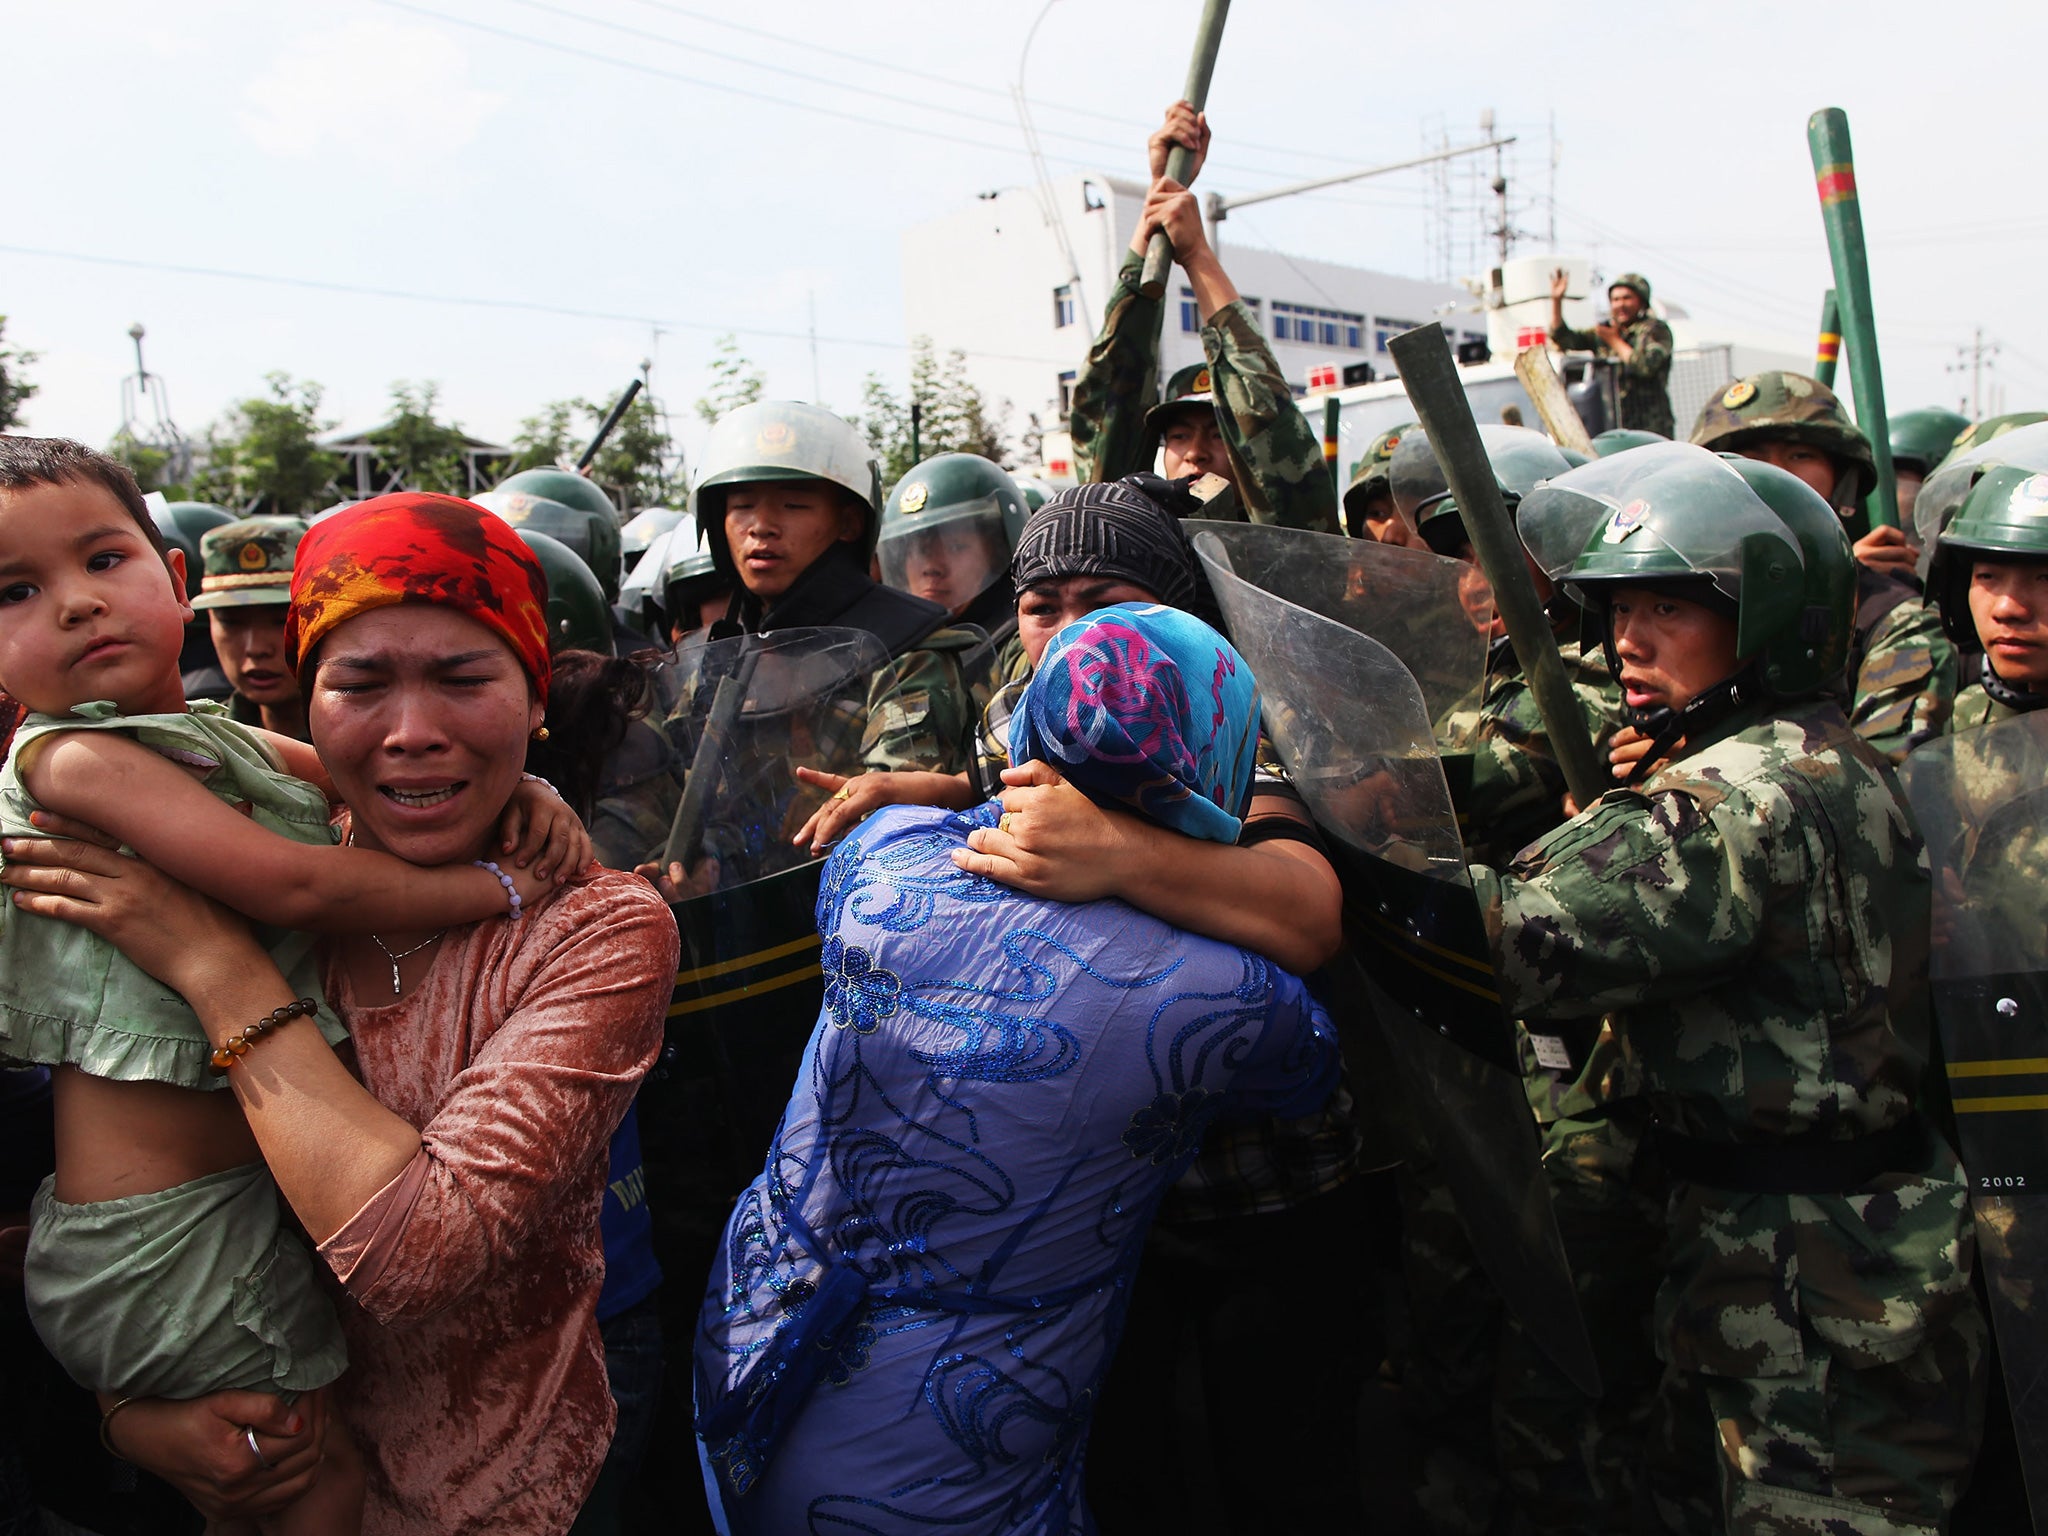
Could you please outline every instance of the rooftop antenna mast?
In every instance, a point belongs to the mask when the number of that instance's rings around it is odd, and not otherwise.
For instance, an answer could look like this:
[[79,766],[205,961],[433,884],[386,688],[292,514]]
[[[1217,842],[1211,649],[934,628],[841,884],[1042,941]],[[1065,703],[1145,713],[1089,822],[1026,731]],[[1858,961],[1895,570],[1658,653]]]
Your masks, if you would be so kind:
[[[143,355],[144,326],[137,321],[127,331],[134,346],[137,366],[135,374],[122,380],[122,437],[165,454],[162,478],[166,484],[180,484],[188,478],[192,464],[192,446],[172,420],[164,380],[146,370]],[[144,424],[145,411],[151,419]]]

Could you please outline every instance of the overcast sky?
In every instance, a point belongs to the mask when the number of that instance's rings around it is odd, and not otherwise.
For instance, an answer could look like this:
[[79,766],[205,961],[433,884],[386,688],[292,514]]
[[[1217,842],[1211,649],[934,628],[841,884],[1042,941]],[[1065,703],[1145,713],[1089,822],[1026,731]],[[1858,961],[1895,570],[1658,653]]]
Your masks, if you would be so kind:
[[[733,330],[779,396],[812,397],[811,305],[821,399],[851,409],[870,370],[900,385],[906,365],[899,272],[899,232],[987,190],[1033,179],[1009,94],[1022,66],[1050,169],[1142,175],[1144,134],[1183,80],[1198,0],[1054,0],[1023,57],[1042,0],[733,4],[720,0],[152,0],[0,0],[7,59],[5,213],[0,219],[0,303],[10,343],[39,351],[29,429],[104,442],[118,426],[133,321],[188,433],[279,369],[326,386],[325,414],[350,427],[380,419],[392,380],[438,380],[448,413],[474,433],[504,441],[546,399],[612,394],[652,355],[655,392],[684,428],[715,337]],[[1635,266],[1697,317],[1809,344],[1830,273],[1803,125],[1823,105],[1849,112],[1867,224],[1888,395],[1894,409],[1958,399],[1957,351],[1982,325],[2008,409],[2048,406],[2048,320],[2038,282],[2048,214],[2037,197],[2048,127],[2027,67],[2043,39],[2039,0],[1991,0],[1947,24],[1923,5],[1782,4],[1766,8],[1236,0],[1210,98],[1216,141],[1204,185],[1237,193],[1413,154],[1438,133],[1474,137],[1483,108],[1517,135],[1511,197],[1530,252],[1548,240],[1553,120],[1557,239],[1612,272]],[[1422,277],[1439,261],[1421,172],[1267,205],[1231,219],[1227,239]]]

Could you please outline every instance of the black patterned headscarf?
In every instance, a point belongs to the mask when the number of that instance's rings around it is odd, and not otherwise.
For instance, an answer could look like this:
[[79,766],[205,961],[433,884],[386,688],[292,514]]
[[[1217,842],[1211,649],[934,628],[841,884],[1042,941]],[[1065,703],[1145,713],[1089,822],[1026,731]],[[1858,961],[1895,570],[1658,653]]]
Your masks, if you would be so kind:
[[1077,575],[1110,577],[1137,585],[1168,606],[1201,613],[1207,597],[1194,556],[1174,513],[1127,481],[1083,484],[1063,490],[1030,515],[1010,566],[1015,587],[1021,592],[1037,584]]

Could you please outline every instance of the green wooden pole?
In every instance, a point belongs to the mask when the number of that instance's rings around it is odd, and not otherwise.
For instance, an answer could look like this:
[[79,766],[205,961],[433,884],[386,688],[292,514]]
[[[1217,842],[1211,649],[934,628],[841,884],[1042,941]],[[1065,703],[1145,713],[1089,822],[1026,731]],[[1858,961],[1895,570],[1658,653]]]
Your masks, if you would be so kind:
[[1509,640],[1527,678],[1568,788],[1583,809],[1614,785],[1611,776],[1603,771],[1561,658],[1553,629],[1535,590],[1521,542],[1514,529],[1458,375],[1457,365],[1441,325],[1434,322],[1393,337],[1388,344],[1407,394],[1445,476],[1480,565],[1492,587],[1495,605],[1506,623]]
[[[1205,0],[1183,96],[1198,114],[1203,110],[1231,0]],[[1155,232],[1149,244],[1141,276],[1140,290],[1147,298],[1162,298],[1174,257],[1164,231]],[[1184,186],[1188,183],[1193,163],[1192,151],[1178,144],[1170,148],[1165,175]]]
[[1878,484],[1869,504],[1873,526],[1898,526],[1896,474],[1892,462],[1872,304],[1866,247],[1847,118],[1839,108],[1827,108],[1813,114],[1806,126],[1834,274],[1858,425],[1869,438]]

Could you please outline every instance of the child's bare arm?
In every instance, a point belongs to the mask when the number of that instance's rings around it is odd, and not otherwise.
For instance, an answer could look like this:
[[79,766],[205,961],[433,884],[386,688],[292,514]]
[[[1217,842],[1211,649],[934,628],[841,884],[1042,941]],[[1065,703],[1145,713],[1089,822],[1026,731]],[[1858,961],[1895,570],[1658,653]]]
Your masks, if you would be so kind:
[[[128,738],[102,732],[76,732],[48,737],[23,774],[29,792],[49,810],[90,824],[120,840],[165,873],[260,922],[309,931],[350,932],[436,927],[481,920],[506,910],[506,893],[490,871],[460,866],[424,868],[377,851],[307,845],[268,831],[211,793],[185,770]],[[515,870],[522,898],[531,900],[547,888],[544,882]]]

